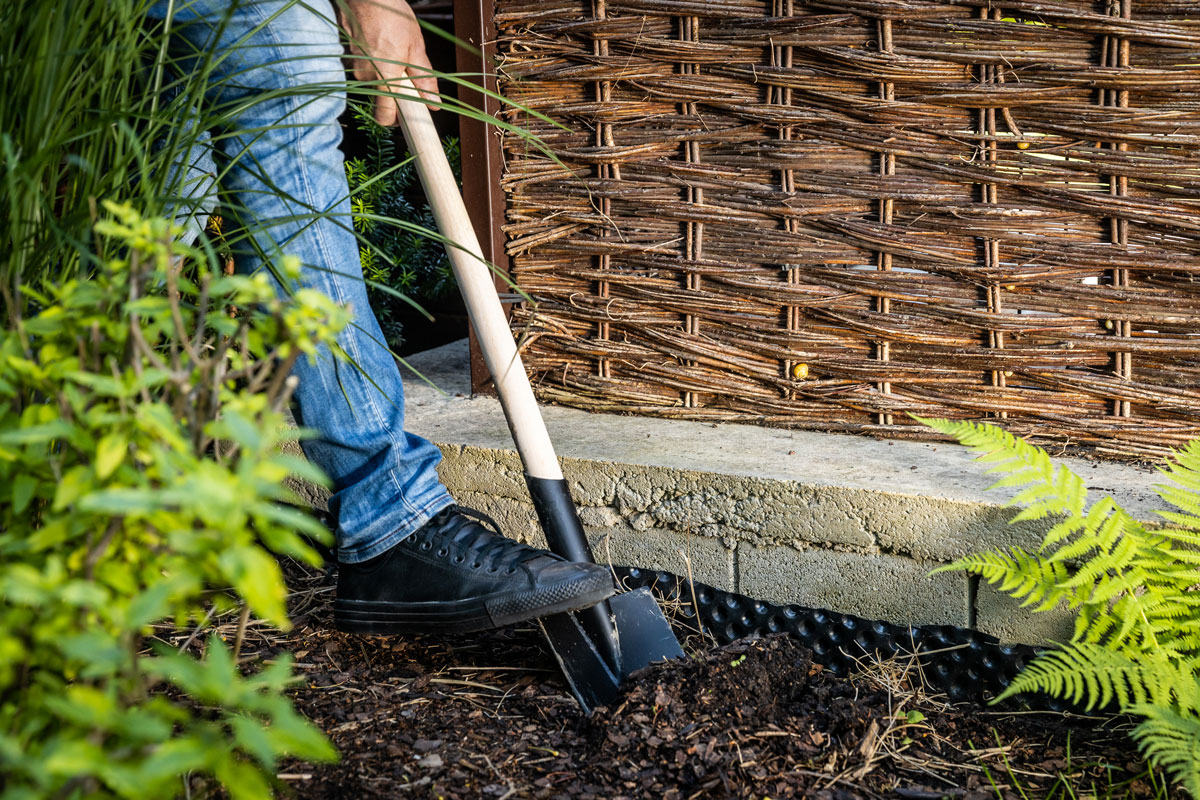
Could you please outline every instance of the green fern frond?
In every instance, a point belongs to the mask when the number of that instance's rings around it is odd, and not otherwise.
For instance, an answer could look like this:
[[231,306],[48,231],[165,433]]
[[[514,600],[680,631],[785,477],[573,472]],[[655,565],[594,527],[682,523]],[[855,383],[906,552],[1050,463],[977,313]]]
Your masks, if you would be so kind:
[[1002,700],[1017,694],[1029,692],[1040,692],[1081,704],[1088,710],[1105,707],[1114,702],[1123,709],[1148,702],[1158,705],[1170,703],[1172,696],[1170,681],[1160,663],[1138,662],[1122,654],[1113,652],[1100,645],[1085,643],[1071,643],[1059,649],[1041,654],[1022,671],[997,699]]
[[1173,598],[1169,600],[1160,600],[1152,610],[1154,617],[1176,621],[1180,624],[1189,625],[1194,624],[1200,627],[1200,619],[1195,618],[1200,609],[1200,603],[1196,602],[1199,598]]
[[1049,562],[1026,553],[1018,548],[1014,548],[1013,554],[1019,568],[999,584],[998,588],[1020,601],[1022,607],[1035,606],[1040,609],[1049,609],[1058,604],[1066,595],[1062,588],[1067,577],[1067,572],[1062,565]]
[[1167,521],[1181,528],[1189,530],[1200,530],[1200,515],[1197,514],[1158,510],[1155,513]]
[[1084,561],[1093,558],[1095,553],[1100,552],[1100,545],[1092,537],[1080,537],[1074,541],[1063,545],[1045,557],[1051,561],[1066,564],[1076,564]]
[[1157,512],[1160,516],[1181,527],[1200,531],[1200,440],[1194,440],[1182,449],[1173,453],[1171,461],[1159,472],[1176,485],[1159,485],[1154,488],[1162,499],[1182,512],[1164,511]]
[[1200,797],[1200,720],[1193,716],[1184,716],[1172,709],[1154,705],[1142,704],[1129,709],[1133,713],[1143,716],[1144,720],[1133,732],[1133,736],[1150,762],[1154,765],[1165,770],[1194,797]]
[[914,417],[936,430],[953,437],[979,455],[978,461],[994,464],[987,472],[1005,475],[992,488],[1026,486],[1011,503],[1026,507],[1013,520],[1039,519],[1056,514],[1064,514],[1079,517],[1086,506],[1087,492],[1085,483],[1065,466],[1055,466],[1045,451],[995,426],[958,420],[932,420]]
[[1039,551],[1045,551],[1058,545],[1080,531],[1087,524],[1087,519],[1074,516],[1067,516],[1051,527],[1043,537],[1043,542],[1039,547]]
[[1017,494],[1011,502],[1015,505],[1023,505],[1027,507],[1013,520],[1038,519],[1057,514],[1066,514],[1076,518],[1081,515],[1086,504],[1087,490],[1083,480],[1066,467],[1059,466],[1056,473],[1052,471],[1046,472],[1040,471],[1036,477],[1037,482]]
[[1080,561],[1085,555],[1090,557],[1079,564],[1074,577],[1066,584],[1072,588],[1098,580],[1101,575],[1112,572],[1124,572],[1132,565],[1139,555],[1138,543],[1134,537],[1121,535],[1128,528],[1119,515],[1114,514],[1102,524],[1100,528],[1091,535],[1081,535],[1078,540],[1062,547],[1048,559],[1055,562]]
[[1177,559],[1174,563],[1160,567],[1160,577],[1180,587],[1200,584],[1200,552],[1185,550],[1175,551]]
[[[1019,563],[1016,558],[1007,551],[999,550],[969,555],[943,566],[933,569],[931,574],[953,571],[963,571],[982,576],[989,583],[998,583],[1019,569]],[[1019,547],[1012,550],[1023,552]]]
[[1102,617],[1098,608],[1092,605],[1085,605],[1073,604],[1068,607],[1075,611],[1074,628],[1071,640],[1077,642],[1085,641],[1089,632],[1097,628]]
[[1181,545],[1184,552],[1179,555],[1183,555],[1189,552],[1200,552],[1200,528],[1194,529],[1184,528],[1160,528],[1153,531],[1153,535],[1166,541],[1170,546]]
[[1014,547],[1007,551],[1000,550],[965,557],[933,571],[963,571],[979,575],[986,581],[1020,601],[1023,607],[1036,606],[1040,609],[1052,608],[1067,597],[1060,587],[1070,575],[1063,565],[1039,558],[1018,547]]
[[[1200,717],[1200,682],[1193,680],[1182,680],[1176,687],[1176,704],[1175,709],[1181,713],[1194,717]],[[1176,668],[1181,676],[1194,676],[1200,673],[1200,659],[1194,657],[1176,661]]]
[[1200,649],[1200,621],[1197,617],[1198,608],[1190,606],[1176,616],[1170,616],[1165,612],[1154,613],[1151,620],[1159,650],[1180,663],[1193,660]]
[[1103,641],[1105,646],[1111,650],[1124,652],[1135,657],[1143,650],[1160,650],[1161,646],[1150,618],[1143,597],[1137,593],[1137,580],[1121,578],[1112,582],[1122,584],[1122,592],[1119,598],[1113,603],[1112,614],[1119,622],[1119,627]]
[[1200,491],[1200,440],[1192,440],[1180,450],[1173,451],[1170,461],[1160,472],[1177,484]]
[[1052,557],[1057,560],[1078,560],[1093,552],[1104,557],[1105,561],[1111,569],[1123,569],[1137,553],[1145,538],[1139,523],[1115,505],[1107,515],[1088,513],[1075,541],[1066,543],[1057,549]]
[[1173,484],[1157,487],[1158,493],[1172,508],[1157,513],[1175,527],[1152,531],[1121,508],[1111,497],[1103,497],[1088,508],[1084,481],[1064,467],[1055,467],[1045,452],[996,427],[967,422],[921,420],[974,450],[1002,478],[995,486],[1019,488],[1011,504],[1025,507],[1013,521],[1055,517],[1034,554],[1017,548],[968,556],[944,568],[974,572],[1027,605],[1043,611],[1062,601],[1076,614],[1071,642],[1040,655],[1026,667],[997,700],[1031,691],[1065,698],[1089,709],[1114,706],[1145,718],[1134,734],[1150,761],[1168,771],[1200,800],[1200,439],[1174,454],[1172,463],[1162,471]]
[[[1012,473],[1018,470],[1045,472],[1053,467],[1043,451],[1019,439],[1008,432],[995,426],[959,420],[913,418],[944,434],[951,436],[970,449],[978,453],[980,462],[998,464],[991,471],[1002,471]],[[1016,465],[1009,469],[1000,469],[1014,461]]]
[[1157,494],[1169,503],[1185,512],[1190,518],[1200,518],[1200,493],[1195,489],[1181,486],[1161,485],[1155,487]]

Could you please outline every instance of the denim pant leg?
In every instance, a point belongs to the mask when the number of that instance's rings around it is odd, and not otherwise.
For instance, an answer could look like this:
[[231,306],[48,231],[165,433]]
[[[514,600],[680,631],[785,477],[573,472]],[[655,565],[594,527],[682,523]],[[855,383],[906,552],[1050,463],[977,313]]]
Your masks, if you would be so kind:
[[[201,131],[187,148],[186,155],[175,162],[168,175],[167,185],[172,192],[165,198],[168,208],[172,210],[175,223],[184,229],[180,241],[186,244],[194,243],[206,229],[210,215],[218,207],[218,196],[215,178],[216,169],[212,153],[212,144],[209,132]],[[183,123],[190,133],[195,120],[189,119]],[[164,142],[155,146],[165,146]]]
[[[297,421],[319,435],[303,443],[306,454],[332,478],[335,490],[331,506],[336,515],[339,561],[361,562],[386,551],[453,502],[435,472],[441,454],[432,443],[404,431],[402,379],[368,303],[351,218],[338,118],[345,106],[342,49],[329,0],[177,0],[172,24],[181,58],[202,51],[220,55],[212,65],[208,98],[216,107],[234,109],[226,126],[212,132],[219,178],[241,221],[255,231],[253,245],[236,254],[240,269],[262,268],[260,253],[298,255],[304,266],[300,283],[320,290],[354,310],[355,322],[338,341],[362,371],[323,352],[315,364],[302,359],[295,368]],[[160,2],[153,13],[163,17],[168,3]]]

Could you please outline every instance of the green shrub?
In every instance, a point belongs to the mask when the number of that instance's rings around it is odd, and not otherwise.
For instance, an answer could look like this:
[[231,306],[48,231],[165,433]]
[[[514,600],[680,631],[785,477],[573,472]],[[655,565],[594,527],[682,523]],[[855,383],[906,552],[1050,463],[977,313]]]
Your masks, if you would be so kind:
[[[379,125],[368,110],[355,106],[353,110],[354,127],[363,137],[362,155],[347,159],[345,167],[352,195],[351,203],[355,229],[361,238],[360,255],[364,276],[368,283],[368,296],[389,346],[397,350],[403,342],[403,324],[400,318],[405,307],[442,299],[455,292],[456,284],[444,246],[433,232],[437,226],[422,189],[412,156],[406,153],[399,157],[395,143],[396,131]],[[457,138],[447,138],[444,147],[457,177],[460,161]]]
[[1063,465],[1055,466],[1045,452],[996,427],[965,422],[921,420],[981,454],[980,460],[993,464],[989,471],[1004,475],[996,487],[1022,487],[1012,503],[1025,507],[1013,521],[1053,518],[1039,549],[1031,553],[1018,547],[969,556],[944,568],[975,573],[1037,612],[1064,605],[1077,614],[1072,640],[1044,652],[1031,662],[997,700],[1026,692],[1042,692],[1093,708],[1113,706],[1144,719],[1132,734],[1152,763],[1168,770],[1193,796],[1200,798],[1200,529],[1200,439],[1178,453],[1162,473],[1174,483],[1156,488],[1160,497],[1176,510],[1157,511],[1168,525],[1153,528],[1135,519],[1107,495],[1090,504],[1084,481]]
[[336,756],[323,736],[295,712],[284,693],[292,679],[288,657],[244,676],[237,665],[237,649],[210,635],[201,659],[166,645],[162,635],[240,604],[279,627],[288,627],[278,553],[316,564],[320,560],[298,532],[326,540],[329,534],[312,519],[279,503],[291,499],[281,483],[289,474],[324,480],[306,461],[279,453],[293,365],[348,324],[348,313],[319,292],[301,290],[281,301],[267,276],[228,276],[206,269],[204,255],[178,246],[167,221],[142,219],[128,207],[107,204],[112,216],[95,227],[125,255],[100,265],[89,275],[23,288],[27,318],[12,319],[0,338],[0,623],[0,785],[5,799],[44,797],[173,797],[182,793],[190,775],[213,790],[219,782],[237,799],[268,796],[275,759],[287,755],[318,761]]

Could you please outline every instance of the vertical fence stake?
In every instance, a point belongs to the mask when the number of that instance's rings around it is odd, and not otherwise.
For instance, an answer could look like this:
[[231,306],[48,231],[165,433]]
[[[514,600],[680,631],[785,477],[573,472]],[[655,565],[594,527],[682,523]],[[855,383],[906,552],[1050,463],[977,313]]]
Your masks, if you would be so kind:
[[[892,20],[888,17],[877,21],[880,52],[894,53]],[[884,193],[879,199],[878,219],[881,224],[889,225],[893,224],[894,212],[894,199]],[[878,172],[885,178],[895,175],[896,161],[894,152],[881,151],[879,155]],[[891,357],[891,343],[884,338],[876,342],[876,358],[882,362],[889,362]],[[887,103],[895,100],[895,84],[889,80],[879,83],[879,98]],[[893,258],[891,253],[880,250],[876,255],[876,263],[878,271],[887,272],[892,270]],[[876,311],[885,315],[891,313],[891,300],[885,296],[876,296]],[[894,415],[888,412],[879,412],[877,416],[877,424],[888,426],[894,424]],[[892,383],[886,379],[878,383],[878,389],[884,395],[890,395],[892,391]]]
[[[794,50],[791,45],[771,47],[771,62],[773,66],[792,69],[794,65]],[[791,86],[775,87],[767,86],[767,102],[791,106],[793,101],[793,90]],[[785,307],[785,327],[790,334],[800,330],[801,307],[790,304]],[[781,190],[785,196],[795,195],[795,178],[793,169],[780,169]],[[795,371],[798,362],[787,358],[783,364],[783,380],[794,386],[802,379]],[[773,14],[777,17],[784,16],[791,17],[795,15],[794,0],[774,0]],[[789,286],[799,285],[800,277],[799,270],[792,265],[784,264],[785,277]],[[794,133],[792,124],[785,124],[778,127],[778,140],[783,141],[792,141]],[[797,218],[790,217],[785,220],[785,229],[790,233],[798,233],[800,227]],[[795,399],[795,389],[788,389],[783,393],[786,399]],[[788,347],[792,346],[789,340]]]
[[[501,142],[496,130],[484,122],[459,116],[461,167],[463,195],[485,258],[505,274],[509,271],[510,261],[505,251],[505,236],[502,230],[505,218],[506,200],[500,182],[503,170],[503,155]],[[493,64],[496,57],[496,34],[492,14],[493,3],[488,0],[453,0],[455,36],[480,50],[475,54],[459,47],[456,52],[456,69],[466,75],[465,80],[495,92],[497,85]],[[472,393],[495,394],[472,327],[470,331],[470,370]],[[459,88],[459,99],[493,116],[499,111],[500,102],[464,85]],[[507,284],[497,275],[497,288],[507,290]]]
[[[689,265],[685,277],[685,290],[698,293],[701,289],[701,276],[694,268],[703,255],[704,224],[693,220],[685,223],[685,258]],[[680,39],[686,42],[699,42],[699,17],[680,17]],[[704,205],[704,188],[689,185],[685,191],[685,199],[693,215],[698,207]],[[690,164],[701,164],[700,142],[690,137],[684,144],[685,160]],[[685,331],[689,337],[700,337],[700,317],[688,313],[685,317]],[[691,391],[684,391],[683,403],[685,408],[694,408],[700,405],[697,394]],[[700,72],[699,64],[682,63],[681,74],[698,76]],[[698,118],[698,105],[694,102],[685,102],[683,106],[683,114]],[[686,361],[686,366],[694,366],[696,362]]]
[[[616,147],[611,123],[600,121],[596,127],[595,143],[598,148]],[[613,225],[611,214],[612,210],[611,200],[606,194],[599,199],[602,230],[599,239],[608,238],[609,230]],[[620,180],[620,165],[605,160],[597,167],[601,181]],[[599,103],[610,104],[612,100],[613,81],[599,79],[596,84],[596,98]],[[606,59],[609,55],[609,45],[606,36],[593,38],[593,52],[597,59]],[[597,377],[604,379],[611,378],[611,361],[602,354],[597,361]],[[593,20],[602,21],[607,19],[606,0],[592,0]],[[597,324],[597,338],[602,341],[609,341],[611,333],[609,321],[602,318]],[[602,299],[609,298],[611,289],[608,280],[602,279],[597,282],[597,296]],[[611,267],[611,256],[606,252],[598,256],[598,265],[601,272],[607,272]],[[607,305],[601,312],[607,315]]]
[[[985,275],[986,304],[989,314],[1003,314],[1002,286],[1000,282],[1002,270],[998,240],[984,237],[982,241]],[[999,163],[998,129],[995,108],[985,108],[978,111],[978,123],[983,164],[994,173]],[[991,85],[1003,83],[1003,67],[996,64],[979,64],[978,77],[981,85]],[[992,181],[981,185],[981,202],[993,205],[998,203],[998,185]],[[1002,351],[1005,346],[1004,330],[992,329],[987,332],[987,346]],[[991,385],[999,390],[1007,387],[1007,377],[1002,363],[1000,368],[990,370]],[[979,11],[982,19],[1003,20],[1003,12],[999,9],[984,8]],[[1009,417],[1006,409],[996,412],[987,411],[987,415],[1003,419]]]
[[[1102,48],[1102,66],[1128,68],[1130,64],[1130,42],[1126,38],[1118,36],[1105,36]],[[1109,220],[1110,240],[1114,246],[1123,250],[1127,249],[1129,227],[1127,219],[1114,216]],[[1115,350],[1113,354],[1113,368],[1116,375],[1126,381],[1132,380],[1132,352]],[[1120,108],[1129,108],[1129,92],[1125,89],[1100,91],[1100,104]],[[1128,176],[1111,174],[1108,178],[1110,195],[1124,198],[1128,193]],[[1131,0],[1109,0],[1109,14],[1125,20],[1131,20]],[[1129,269],[1119,268],[1112,270],[1113,287],[1126,288],[1130,286]],[[1131,336],[1131,322],[1127,320],[1111,320],[1113,336],[1127,338]],[[1112,402],[1112,414],[1121,417],[1131,417],[1131,405],[1128,400],[1114,398]],[[1109,143],[1111,150],[1124,153],[1128,148],[1128,143],[1122,141]]]

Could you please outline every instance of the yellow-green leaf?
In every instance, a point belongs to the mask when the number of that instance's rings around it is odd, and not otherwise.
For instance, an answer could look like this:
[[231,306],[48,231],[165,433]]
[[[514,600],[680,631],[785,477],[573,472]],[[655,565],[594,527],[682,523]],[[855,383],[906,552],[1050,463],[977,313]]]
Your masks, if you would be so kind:
[[44,444],[57,439],[69,436],[73,427],[61,419],[47,422],[14,429],[0,433],[0,444],[9,445]]
[[217,764],[214,770],[218,779],[224,786],[233,800],[261,800],[272,796],[272,792],[262,772],[250,764],[236,760],[231,757]]
[[74,503],[89,487],[91,474],[91,470],[84,466],[76,466],[65,474],[58,484],[53,504],[53,511],[59,511]]
[[37,483],[36,479],[27,474],[20,474],[15,477],[12,487],[12,506],[15,514],[21,514],[28,507],[34,496]]
[[286,589],[278,562],[259,546],[243,546],[229,549],[220,555],[219,563],[227,578],[255,614],[285,630],[290,628],[285,606]]
[[123,433],[110,433],[100,439],[96,449],[95,466],[97,475],[101,480],[109,477],[120,465],[126,457],[128,450],[128,437]]

